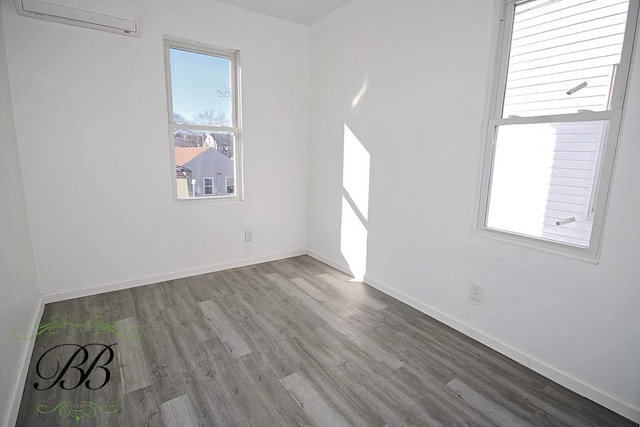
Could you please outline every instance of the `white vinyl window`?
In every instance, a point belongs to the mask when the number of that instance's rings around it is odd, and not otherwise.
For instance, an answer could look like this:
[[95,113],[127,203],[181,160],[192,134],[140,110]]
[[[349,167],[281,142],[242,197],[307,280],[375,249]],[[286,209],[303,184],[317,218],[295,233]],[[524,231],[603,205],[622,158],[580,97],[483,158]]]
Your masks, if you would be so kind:
[[212,195],[214,194],[214,190],[213,177],[204,177],[203,180],[204,194],[207,195]]
[[507,0],[502,13],[495,90],[488,123],[478,227],[481,233],[592,260],[597,259],[609,186],[621,121],[637,18],[639,0],[539,0],[519,1]]
[[228,194],[232,194],[235,192],[235,188],[234,177],[232,176],[229,176],[225,177],[225,189],[227,193]]
[[220,177],[232,177],[234,182],[241,182],[241,155],[238,51],[210,47],[194,43],[164,39],[168,96],[170,137],[175,196],[176,200],[217,199],[240,199],[239,186],[231,186],[232,192],[222,188],[223,183]]

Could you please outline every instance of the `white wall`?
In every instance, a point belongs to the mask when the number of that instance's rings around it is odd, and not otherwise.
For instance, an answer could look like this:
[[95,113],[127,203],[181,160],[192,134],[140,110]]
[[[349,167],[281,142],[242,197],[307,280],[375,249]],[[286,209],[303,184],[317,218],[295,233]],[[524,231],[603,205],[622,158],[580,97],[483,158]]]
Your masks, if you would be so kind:
[[[3,325],[31,321],[38,294],[25,214],[28,209],[42,292],[48,295],[113,283],[141,282],[148,278],[183,274],[243,260],[273,257],[306,248],[308,208],[308,246],[316,255],[366,274],[367,279],[586,395],[640,421],[640,331],[638,327],[640,228],[640,201],[637,195],[640,122],[632,119],[640,114],[640,52],[636,57],[599,266],[477,237],[470,233],[476,195],[490,62],[493,0],[419,1],[356,0],[312,27],[309,52],[308,29],[205,0],[184,3],[146,0],[137,2],[145,26],[140,39],[67,26],[17,16],[11,0],[2,0],[8,63],[26,199],[22,200],[18,154],[11,116],[5,60],[0,48],[0,126],[3,150],[0,187],[7,207],[2,209],[2,281],[17,284],[0,308]],[[163,34],[241,50],[243,67],[246,201],[238,204],[173,205],[162,44]],[[3,374],[14,375],[21,348],[1,341]],[[486,286],[482,304],[475,306],[467,298],[472,280]],[[252,228],[255,242],[243,243],[243,230]]]
[[[637,47],[599,266],[472,235],[483,137],[481,128],[487,107],[494,21],[494,0],[418,1],[356,0],[311,27],[311,98],[310,131],[309,250],[321,258],[366,274],[367,281],[415,305],[577,391],[640,422],[640,346],[639,307],[640,201],[638,195],[640,146],[637,142],[640,124],[640,42]],[[469,298],[472,281],[485,286],[482,304],[473,305]],[[350,169],[343,180],[343,163],[356,164],[353,153],[360,153],[360,170]]]
[[[187,2],[140,0],[131,9],[143,19],[142,38],[134,38],[17,16],[12,2],[2,0],[17,134],[22,155],[24,181],[39,275],[44,295],[51,295],[111,284],[138,283],[201,271],[240,262],[275,257],[306,249],[308,78],[308,28],[205,0]],[[162,35],[179,37],[217,46],[240,49],[243,67],[245,202],[226,204],[196,203],[173,204],[169,137]],[[244,229],[253,229],[253,243],[244,243]]]
[[0,301],[0,385],[0,425],[10,425],[17,412],[17,407],[12,406],[14,397],[14,386],[21,392],[24,378],[21,374],[21,365],[26,359],[31,342],[14,340],[11,331],[15,328],[24,328],[27,333],[31,330],[39,310],[40,295],[31,242],[20,164],[20,159],[16,137],[8,72],[1,12],[0,13],[0,196],[1,200],[0,217],[0,286],[2,290]]

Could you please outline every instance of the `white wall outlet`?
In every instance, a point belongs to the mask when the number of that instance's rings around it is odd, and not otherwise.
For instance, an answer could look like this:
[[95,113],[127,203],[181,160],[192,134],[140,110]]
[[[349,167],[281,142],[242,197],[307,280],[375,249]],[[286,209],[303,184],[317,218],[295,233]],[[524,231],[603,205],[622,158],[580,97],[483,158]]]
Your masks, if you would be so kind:
[[245,230],[245,232],[244,236],[245,242],[251,242],[252,240],[252,231],[250,230]]
[[481,301],[483,291],[483,287],[477,284],[473,283],[472,285],[470,298],[477,304]]

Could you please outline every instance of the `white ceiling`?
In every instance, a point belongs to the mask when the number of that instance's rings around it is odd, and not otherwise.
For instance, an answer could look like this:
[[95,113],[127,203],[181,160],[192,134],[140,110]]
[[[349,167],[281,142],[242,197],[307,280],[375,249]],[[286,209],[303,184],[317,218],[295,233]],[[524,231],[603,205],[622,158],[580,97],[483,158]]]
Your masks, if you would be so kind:
[[335,10],[350,2],[352,0],[217,0],[217,1],[244,9],[279,18],[292,22],[305,25],[311,25]]

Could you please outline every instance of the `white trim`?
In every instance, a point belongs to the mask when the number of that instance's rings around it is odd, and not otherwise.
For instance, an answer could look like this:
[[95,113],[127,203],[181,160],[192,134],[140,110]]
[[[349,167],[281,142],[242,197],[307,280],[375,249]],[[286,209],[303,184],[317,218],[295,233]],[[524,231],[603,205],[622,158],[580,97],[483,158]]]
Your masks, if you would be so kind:
[[[511,232],[486,227],[472,230],[471,234],[476,236],[493,240],[505,243],[517,244],[521,246],[564,257],[597,265],[599,261],[597,254],[590,253],[587,249],[540,238],[521,235]],[[592,237],[594,233],[592,230]]]
[[491,112],[493,118],[502,117],[503,113],[504,98],[505,98],[508,73],[510,51],[511,49],[511,36],[514,24],[515,9],[516,3],[506,4],[500,11],[500,29],[501,33],[499,36],[500,46],[496,60],[497,60],[496,67],[497,72],[494,85],[495,91],[493,95]]
[[[238,129],[237,135],[237,141],[243,140],[243,105],[242,76],[241,53],[239,50],[236,55],[236,92],[237,100],[236,104],[237,114],[237,121],[236,125]],[[235,168],[235,196],[241,201],[245,201],[244,174],[244,143],[237,143],[235,147],[235,152],[234,154],[236,158]]]
[[[235,194],[235,177],[233,176],[225,176],[224,193],[228,195],[231,194]],[[234,193],[230,193],[228,192],[229,182],[230,179],[233,180]]]
[[167,35],[163,35],[163,40],[164,44],[177,49],[196,53],[207,54],[215,56],[224,57],[234,61],[238,52],[240,52],[236,49],[226,48],[190,40],[183,38]]
[[484,179],[490,175],[491,166],[491,152],[488,148],[487,138],[490,129],[489,122],[494,116],[494,107],[498,81],[495,76],[500,67],[501,61],[500,57],[504,51],[500,48],[503,33],[505,2],[502,0],[494,0],[493,9],[493,15],[497,17],[497,21],[493,27],[490,39],[490,59],[488,63],[488,68],[487,79],[485,83],[485,98],[490,102],[486,102],[483,113],[483,120],[480,127],[479,138],[481,142],[481,148],[478,161],[479,165],[476,174],[476,180],[480,185],[476,186],[474,200],[473,215],[471,219],[470,230],[472,233],[479,228],[479,224],[484,224],[484,213],[486,209],[484,197],[484,190],[488,185]]
[[479,330],[463,321],[447,314],[429,305],[412,298],[366,275],[363,281],[368,285],[412,307],[502,354],[518,363],[571,390],[635,422],[640,424],[640,407],[599,389],[530,355],[484,332]]
[[223,194],[219,195],[211,195],[195,197],[193,198],[177,199],[173,201],[173,206],[182,206],[182,207],[201,204],[205,205],[214,204],[238,204],[242,202],[236,195],[230,195]]
[[[534,357],[480,330],[459,319],[449,315],[429,305],[417,300],[382,283],[365,274],[363,282],[372,287],[406,304],[502,354],[518,363],[571,390],[637,423],[640,423],[640,407],[599,389]],[[345,273],[351,275],[349,268],[341,263],[311,250],[306,250],[308,255]]]
[[[9,402],[8,411],[4,420],[4,426],[14,426],[16,423],[26,380],[35,343],[35,338],[25,342],[18,369],[18,375],[16,381],[13,386],[11,401]],[[44,297],[40,296],[38,304],[34,311],[30,325],[25,330],[25,336],[31,336],[35,334],[41,321],[44,311],[45,302]]]
[[172,123],[173,127],[178,129],[201,130],[207,131],[233,133],[237,133],[237,128],[228,126],[220,125],[195,124],[181,123]]
[[298,250],[274,255],[244,259],[237,261],[217,264],[163,274],[139,278],[122,282],[118,282],[96,285],[79,289],[72,289],[44,295],[44,303],[50,303],[99,294],[127,289],[178,279],[210,273],[230,269],[269,262],[299,256],[306,255],[306,250]]
[[[212,177],[203,177],[203,195],[206,196],[213,196],[215,187],[214,184],[214,178]],[[211,186],[211,193],[208,194],[206,188],[207,190],[206,180],[210,180],[211,183],[210,188]],[[194,197],[196,196],[195,193],[195,188],[194,191]]]
[[344,273],[353,277],[353,273],[349,267],[345,265],[335,261],[316,252],[311,250],[307,250],[306,253],[307,255],[320,261]]
[[[596,388],[525,353],[475,328],[461,320],[446,314],[435,308],[410,297],[366,275],[363,282],[410,306],[502,354],[565,387],[635,422],[640,424],[640,407]],[[117,283],[107,284],[79,290],[71,290],[42,296],[34,313],[30,335],[35,333],[44,311],[44,304],[140,286],[186,277],[299,256],[306,254],[347,274],[351,274],[350,269],[345,265],[311,250],[299,250],[272,256],[252,258],[240,261],[215,265]],[[30,339],[21,359],[18,380],[14,386],[13,396],[4,426],[14,425],[17,419],[21,398],[35,341]]]
[[620,64],[616,67],[615,75],[613,76],[614,82],[613,92],[611,96],[610,104],[612,109],[622,109],[623,107],[629,84],[629,79],[634,48],[633,47],[636,38],[640,1],[636,0],[630,0],[623,44],[624,47],[628,46],[626,52],[623,48]]
[[614,120],[620,113],[620,109],[597,112],[588,111],[576,113],[533,116],[501,118],[493,118],[489,120],[489,126],[491,127],[507,125],[526,124],[566,123],[586,121],[595,121]]

